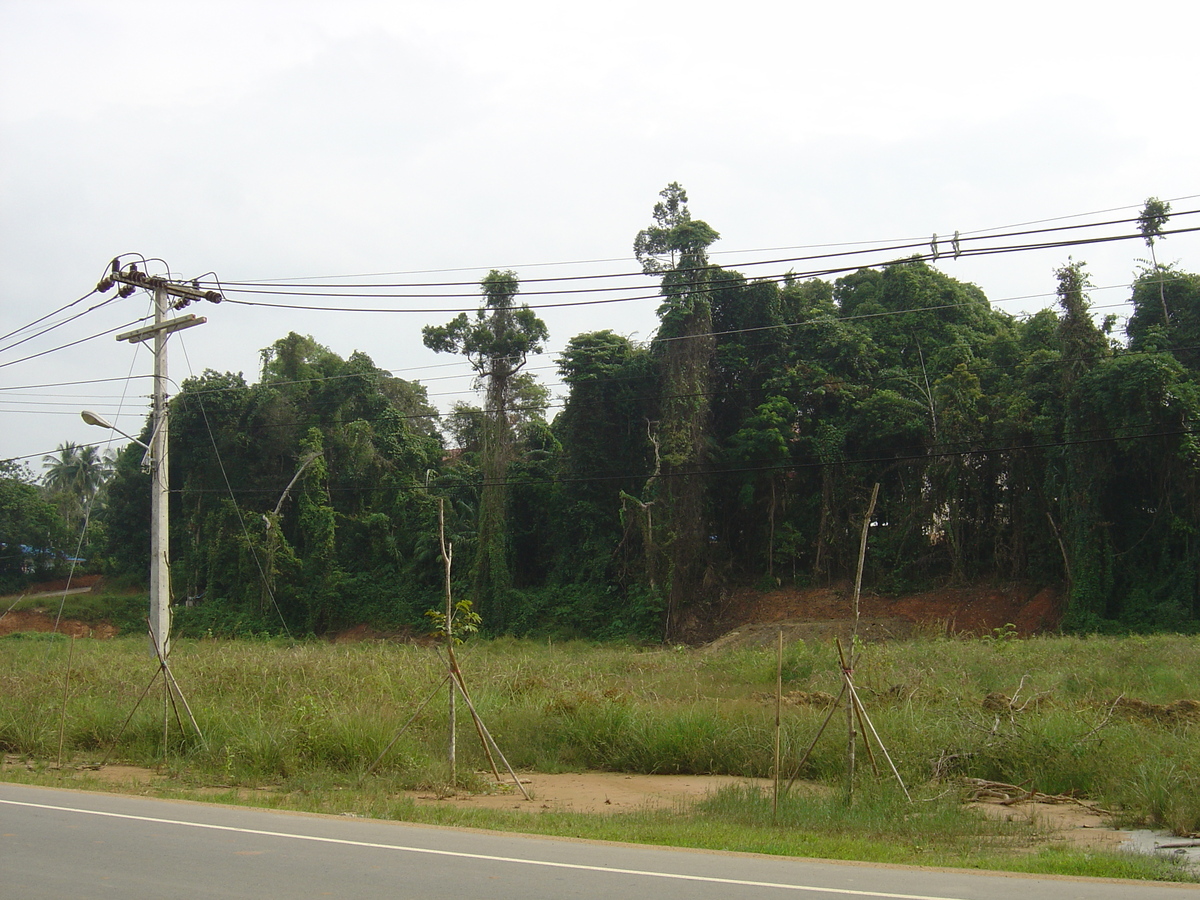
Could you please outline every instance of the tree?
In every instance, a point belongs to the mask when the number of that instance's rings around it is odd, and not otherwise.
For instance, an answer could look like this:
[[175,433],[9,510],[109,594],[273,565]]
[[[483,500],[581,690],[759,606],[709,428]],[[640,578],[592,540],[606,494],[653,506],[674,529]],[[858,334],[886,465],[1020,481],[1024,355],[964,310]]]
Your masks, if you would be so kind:
[[94,445],[78,445],[69,442],[59,445],[55,454],[43,456],[43,464],[46,471],[43,482],[72,531],[81,528],[91,509],[94,502],[113,470],[113,456],[101,454]]
[[[1160,271],[1154,248],[1155,238],[1160,236],[1164,224],[1170,219],[1170,204],[1155,197],[1149,197],[1139,215],[1139,229],[1151,252],[1153,269],[1156,275]],[[1170,315],[1160,280],[1160,299],[1162,306],[1164,324],[1170,325]]]
[[[1192,371],[1200,369],[1200,274],[1182,272],[1169,265],[1163,265],[1155,269],[1144,269],[1134,283],[1131,300],[1134,310],[1127,323],[1126,328],[1130,349],[1137,352],[1158,351],[1170,352]],[[1163,318],[1163,310],[1168,307],[1172,310],[1169,323]]]
[[662,494],[665,515],[658,518],[670,561],[664,633],[669,640],[678,634],[683,607],[698,598],[707,560],[709,523],[704,475],[711,431],[710,394],[714,345],[709,285],[714,274],[708,262],[707,247],[720,237],[707,223],[691,218],[686,191],[675,181],[660,193],[662,200],[653,207],[654,224],[638,233],[633,248],[645,274],[660,276],[660,290],[664,300],[658,311],[661,323],[651,350],[659,362],[660,380],[658,424],[654,438],[662,467],[661,478],[652,478],[653,490]]
[[485,302],[472,319],[464,312],[443,326],[427,326],[422,330],[424,344],[433,351],[457,353],[466,356],[485,392],[485,413],[482,440],[482,491],[480,500],[477,554],[475,564],[475,606],[492,627],[504,628],[503,596],[511,584],[505,528],[506,479],[514,448],[513,403],[519,373],[532,353],[540,353],[549,335],[545,323],[526,305],[513,305],[520,286],[515,272],[492,270],[480,283]]
[[[177,594],[202,601],[180,619],[181,627],[224,629],[327,631],[371,620],[393,626],[417,622],[429,599],[419,595],[427,584],[435,596],[441,575],[435,560],[421,558],[417,552],[437,521],[429,515],[426,481],[441,465],[441,439],[430,434],[429,420],[437,414],[424,402],[424,388],[396,379],[358,351],[344,359],[308,336],[289,334],[263,351],[263,378],[249,385],[241,374],[208,371],[183,383],[172,401],[172,570]],[[139,467],[141,448],[121,454],[108,517],[110,553],[122,572],[142,573],[145,563],[148,487]]]
[[1111,349],[1089,313],[1090,304],[1085,290],[1092,285],[1081,262],[1070,262],[1056,271],[1058,300],[1062,311],[1059,322],[1059,338],[1062,352],[1061,369],[1062,450],[1058,464],[1047,471],[1051,495],[1057,495],[1068,586],[1068,622],[1075,627],[1093,628],[1105,615],[1114,562],[1111,535],[1103,517],[1101,491],[1106,454],[1103,447],[1094,443],[1100,432],[1093,405],[1086,403],[1088,378]]
[[37,572],[44,573],[54,568],[67,539],[68,529],[54,506],[46,500],[35,484],[28,468],[9,460],[0,460],[0,586],[16,586],[24,575]]
[[[645,548],[632,549],[622,544],[622,493],[635,494],[650,466],[650,447],[647,430],[655,378],[649,353],[609,329],[577,335],[568,342],[558,361],[559,371],[570,392],[552,427],[562,446],[560,490],[557,495],[556,578],[564,584],[625,582],[630,566],[622,566],[618,560],[621,550],[641,568]],[[647,578],[646,570],[634,577]]]

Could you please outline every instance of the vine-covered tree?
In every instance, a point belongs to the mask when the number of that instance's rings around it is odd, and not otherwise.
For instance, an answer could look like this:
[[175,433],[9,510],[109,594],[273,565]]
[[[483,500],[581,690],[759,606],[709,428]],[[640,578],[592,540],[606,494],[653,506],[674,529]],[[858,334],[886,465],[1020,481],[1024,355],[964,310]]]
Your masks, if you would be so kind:
[[504,597],[512,584],[505,521],[507,475],[514,449],[513,402],[518,377],[530,354],[540,353],[549,334],[545,325],[527,305],[516,306],[514,300],[520,289],[515,272],[492,270],[481,282],[484,303],[472,319],[464,312],[445,325],[423,327],[424,344],[436,353],[452,352],[466,356],[484,389],[485,401],[481,454],[482,483],[474,576],[474,594],[477,608],[490,627],[503,630],[505,618]]
[[[421,590],[437,591],[439,572],[425,545],[436,541],[436,511],[425,489],[427,474],[441,466],[441,443],[428,433],[425,422],[437,418],[421,386],[402,383],[359,352],[343,359],[310,337],[291,334],[264,350],[261,382],[249,385],[241,374],[210,372],[184,382],[171,404],[172,576],[175,600],[197,604],[178,620],[185,628],[190,619],[224,630],[280,629],[322,632],[350,625],[365,617],[396,623],[418,621],[427,604]],[[120,456],[108,515],[111,552],[120,570],[141,574],[144,563],[149,489],[139,468],[141,449],[131,445]]]
[[[1085,266],[1070,260],[1056,271],[1058,304],[1021,320],[992,308],[983,292],[913,257],[831,280],[748,277],[709,263],[707,249],[718,233],[691,215],[682,186],[670,184],[633,244],[644,270],[660,283],[659,329],[647,347],[602,327],[570,338],[557,361],[565,392],[561,412],[548,423],[549,394],[525,368],[547,340],[545,325],[518,298],[516,275],[493,271],[483,281],[480,309],[424,331],[426,346],[468,359],[484,396],[480,407],[460,403],[440,422],[421,386],[394,378],[357,352],[344,360],[311,337],[289,334],[264,351],[260,383],[213,371],[186,382],[173,402],[173,551],[177,594],[200,599],[196,614],[218,625],[265,627],[273,615],[295,629],[326,632],[357,621],[412,623],[442,595],[434,498],[444,499],[461,591],[473,589],[493,633],[704,638],[724,599],[751,588],[845,584],[855,573],[863,510],[879,483],[865,576],[871,590],[894,592],[973,582],[1022,581],[1060,588],[1067,626],[1078,630],[1200,628],[1200,276],[1152,261],[1136,277],[1124,347],[1090,308]],[[115,566],[144,571],[148,494],[139,447],[121,453],[107,514]],[[1152,252],[1170,209],[1148,202],[1140,226]],[[0,484],[0,493],[29,500],[27,489]],[[441,450],[439,426],[452,436],[453,451]]]
[[706,567],[709,526],[708,493],[704,472],[709,460],[713,350],[711,286],[714,275],[706,250],[720,235],[704,221],[691,218],[686,191],[675,181],[660,192],[661,199],[653,208],[654,224],[638,233],[633,248],[645,274],[659,276],[663,301],[658,310],[660,326],[651,349],[660,367],[657,421],[651,428],[657,464],[654,476],[647,482],[641,502],[660,504],[654,543],[665,548],[668,559],[664,589],[666,604],[664,635],[669,639],[678,633],[685,607],[699,600]]

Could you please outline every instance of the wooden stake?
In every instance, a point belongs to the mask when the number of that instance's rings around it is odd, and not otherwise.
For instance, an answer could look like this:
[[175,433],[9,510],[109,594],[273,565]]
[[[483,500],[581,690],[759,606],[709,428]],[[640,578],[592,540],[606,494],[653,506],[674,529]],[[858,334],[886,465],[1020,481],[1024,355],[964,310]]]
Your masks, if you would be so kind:
[[447,647],[450,684],[448,698],[448,758],[451,786],[456,789],[456,690],[453,680],[453,606],[451,585],[452,547],[445,541],[444,510],[444,498],[439,498],[439,542],[444,571],[445,615],[445,632]]
[[875,482],[867,511],[862,525],[853,599],[854,622],[851,643],[851,650],[850,663],[852,668],[856,660],[854,656],[854,640],[857,636],[860,614],[860,601],[861,583],[870,524],[880,488],[880,484]]
[[801,769],[811,754],[821,736],[831,720],[842,698],[846,693],[847,687],[844,681],[839,695],[829,707],[826,717],[817,733],[801,758],[797,763],[784,792],[790,791]]
[[878,779],[879,772],[870,743],[866,738],[867,730],[863,720],[865,713],[858,698],[840,639],[836,639],[836,644],[843,672],[844,680],[843,688],[850,695],[851,701],[850,707],[855,711],[859,732],[864,735],[864,745],[874,773]]
[[398,741],[412,723],[432,700],[444,685],[451,680],[452,675],[448,673],[432,692],[397,733],[392,740],[380,753],[364,773],[363,778],[372,774],[384,757]]
[[64,682],[64,688],[60,721],[59,739],[58,746],[57,766],[61,769],[62,763],[62,755],[64,740],[66,707],[69,691],[69,684],[74,643],[75,643],[75,635],[72,633]]
[[[454,651],[452,632],[452,620],[454,609],[451,593],[452,546],[445,541],[444,515],[444,499],[439,497],[439,540],[445,575],[446,618],[444,626],[447,656],[445,662],[447,673],[444,679],[365,772],[363,778],[371,774],[382,759],[429,701],[448,681],[450,690],[449,711],[450,718],[449,757],[452,785],[456,789],[455,774],[455,697],[460,693],[469,710],[484,752],[491,766],[497,784],[501,779],[493,754],[499,755],[517,787],[528,801],[532,799],[523,786],[473,705]],[[440,650],[433,644],[434,652],[440,657]]]
[[870,501],[862,525],[853,599],[853,625],[849,661],[843,656],[839,641],[839,654],[841,658],[843,673],[851,695],[851,701],[847,706],[848,741],[847,748],[847,796],[848,802],[852,800],[855,771],[856,721],[856,705],[853,699],[855,695],[852,680],[853,668],[856,662],[856,647],[860,615],[860,603],[861,583],[870,524],[880,488],[879,483],[874,483]]
[[777,676],[774,732],[773,797],[773,816],[777,818],[780,787],[780,756],[781,732],[782,680],[783,643],[783,631],[781,627],[778,632],[777,647]]

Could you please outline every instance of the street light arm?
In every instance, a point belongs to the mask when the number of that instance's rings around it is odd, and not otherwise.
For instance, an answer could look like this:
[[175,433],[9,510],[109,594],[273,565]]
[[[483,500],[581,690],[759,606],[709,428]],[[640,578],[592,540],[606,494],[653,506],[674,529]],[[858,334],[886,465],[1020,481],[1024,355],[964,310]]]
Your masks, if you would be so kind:
[[134,443],[149,451],[151,446],[138,439],[128,434],[115,426],[102,416],[90,410],[83,410],[80,414],[84,422],[90,425],[104,428],[116,432]]

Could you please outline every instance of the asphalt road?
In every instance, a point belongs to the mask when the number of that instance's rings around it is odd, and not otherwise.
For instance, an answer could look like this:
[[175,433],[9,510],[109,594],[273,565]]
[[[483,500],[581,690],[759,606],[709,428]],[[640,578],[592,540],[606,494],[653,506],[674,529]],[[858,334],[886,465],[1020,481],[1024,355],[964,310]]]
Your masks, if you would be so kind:
[[358,819],[288,813],[5,784],[0,784],[0,899],[13,900],[116,898],[135,900],[171,898],[456,898],[499,900],[651,898],[659,900],[690,898],[893,898],[897,900],[1152,900],[1200,897],[1200,886],[1021,876],[830,862],[551,839]]

